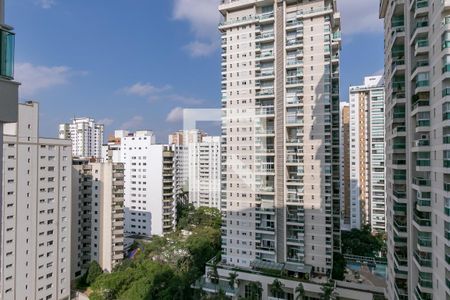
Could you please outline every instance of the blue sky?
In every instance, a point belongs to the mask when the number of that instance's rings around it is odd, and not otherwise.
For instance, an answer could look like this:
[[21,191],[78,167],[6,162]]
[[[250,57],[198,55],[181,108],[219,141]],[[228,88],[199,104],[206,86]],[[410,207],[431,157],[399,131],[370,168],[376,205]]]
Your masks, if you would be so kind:
[[[120,128],[133,130],[140,129],[153,129],[159,141],[166,142],[168,132],[182,128],[181,115],[182,108],[220,108],[220,64],[217,4],[219,0],[7,0],[6,22],[16,28],[16,79],[23,83],[20,92],[21,100],[35,100],[41,103],[41,135],[56,136],[58,123],[69,121],[74,116],[90,116],[107,124],[107,133]],[[343,37],[343,46],[341,58],[341,98],[346,101],[349,84],[360,84],[363,76],[381,72],[383,65],[383,45],[382,22],[378,20],[378,0],[337,0],[342,15]]]

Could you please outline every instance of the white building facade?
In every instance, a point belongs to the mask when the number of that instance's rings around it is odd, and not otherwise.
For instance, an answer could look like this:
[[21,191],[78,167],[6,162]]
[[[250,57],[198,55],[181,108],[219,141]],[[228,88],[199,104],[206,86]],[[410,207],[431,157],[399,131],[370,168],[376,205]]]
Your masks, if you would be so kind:
[[3,177],[1,244],[1,270],[0,299],[70,299],[70,272],[71,250],[70,241],[71,233],[71,143],[65,140],[40,138],[38,134],[39,128],[39,114],[38,103],[29,102],[19,105],[18,123],[5,125],[3,151]]
[[[0,60],[0,141],[0,145],[3,145],[3,124],[17,122],[18,112],[18,90],[19,84],[13,80],[14,76],[13,68],[14,64],[14,57],[15,35],[10,26],[6,25],[5,18],[5,5],[4,0],[0,0],[0,32],[2,39],[0,46],[1,59]],[[0,170],[3,170],[3,146],[0,146]],[[0,186],[0,205],[3,205],[3,197],[2,184]],[[0,258],[0,277],[2,277],[2,273],[3,263]],[[3,172],[0,172],[0,183],[2,183]]]
[[148,131],[138,131],[121,139],[121,162],[124,163],[125,171],[125,234],[132,235],[150,237],[153,235],[160,235],[173,231],[175,224],[175,209],[173,151],[167,146],[154,144],[154,136],[152,132]]
[[197,207],[203,206],[221,209],[221,203],[220,199],[221,195],[220,191],[221,185],[221,157],[220,153],[221,143],[221,138],[218,136],[209,136],[207,137],[203,137],[201,142],[197,143],[192,143],[188,145],[189,183],[189,201]]
[[74,157],[87,158],[92,157],[97,158],[101,158],[103,141],[104,125],[96,123],[94,119],[88,118],[73,118],[72,123],[60,124],[59,127],[59,139],[67,139],[72,141],[72,149]]
[[385,171],[385,157],[384,153],[385,143],[384,130],[385,126],[384,119],[384,84],[382,76],[374,76],[370,77],[365,77],[364,85],[358,86],[350,86],[349,91],[350,119],[349,137],[350,157],[349,163],[350,173],[350,196],[350,228],[361,229],[362,226],[369,225],[373,231],[381,232],[385,231],[385,179],[384,175]]

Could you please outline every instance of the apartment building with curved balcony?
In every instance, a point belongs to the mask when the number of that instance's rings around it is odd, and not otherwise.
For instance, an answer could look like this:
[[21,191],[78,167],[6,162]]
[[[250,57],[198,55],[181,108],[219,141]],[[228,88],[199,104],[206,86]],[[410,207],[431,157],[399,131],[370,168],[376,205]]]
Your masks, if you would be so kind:
[[449,138],[450,86],[450,0],[381,0],[380,5],[380,17],[384,19],[385,36],[386,150],[387,234],[388,238],[388,299],[450,299],[450,187],[450,170],[447,158],[450,150]]

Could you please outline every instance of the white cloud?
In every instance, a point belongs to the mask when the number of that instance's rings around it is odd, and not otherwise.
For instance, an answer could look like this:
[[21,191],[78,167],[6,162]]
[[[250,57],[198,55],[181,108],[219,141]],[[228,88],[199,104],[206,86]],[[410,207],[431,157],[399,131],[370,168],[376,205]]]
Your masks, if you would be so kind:
[[194,41],[185,46],[185,47],[188,51],[192,57],[198,57],[207,56],[213,53],[217,48],[217,43],[211,42],[211,43],[196,41]]
[[127,130],[133,130],[140,129],[142,126],[144,122],[144,118],[141,116],[133,116],[132,118],[123,123],[120,127],[120,129]]
[[65,66],[54,66],[56,67],[40,66],[34,65],[30,63],[17,63],[15,66],[15,77],[17,81],[21,82],[20,92],[22,97],[26,97],[35,96],[39,92],[43,90],[62,85],[67,84],[70,77],[74,74],[69,67]]
[[167,122],[178,122],[183,120],[183,108],[180,107],[176,107],[172,109],[167,116],[166,119]]
[[143,83],[139,82],[131,86],[125,88],[124,90],[127,94],[140,96],[144,97],[145,96],[151,96],[170,89],[171,88],[170,86],[158,87],[152,85],[148,83]]
[[174,0],[173,18],[176,20],[189,22],[192,31],[195,37],[195,40],[184,47],[186,48],[193,57],[206,56],[214,52],[218,47],[219,43],[219,35],[217,27],[220,19],[220,14],[218,10],[219,0]]
[[379,19],[379,1],[371,0],[338,0],[338,8],[341,14],[342,30],[344,34],[349,35],[360,33],[379,33],[383,32],[383,21]]
[[106,118],[98,120],[98,123],[101,124],[105,125],[107,127],[113,124],[114,120],[110,118]]
[[38,0],[37,3],[40,6],[45,9],[49,9],[50,8],[56,4],[56,1],[54,0]]
[[192,105],[197,105],[206,102],[202,99],[181,95],[177,93],[173,89],[170,85],[165,85],[160,87],[154,85],[150,83],[145,83],[139,82],[124,88],[121,91],[125,93],[125,94],[137,96],[145,98],[149,101],[152,102],[163,100],[168,100],[180,103]]

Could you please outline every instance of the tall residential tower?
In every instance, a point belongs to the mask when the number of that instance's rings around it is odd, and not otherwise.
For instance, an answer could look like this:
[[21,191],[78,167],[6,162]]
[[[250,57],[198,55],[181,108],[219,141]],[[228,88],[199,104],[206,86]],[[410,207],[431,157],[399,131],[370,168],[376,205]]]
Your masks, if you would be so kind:
[[385,180],[384,176],[385,170],[384,109],[384,88],[382,76],[372,76],[370,77],[365,77],[364,85],[358,86],[351,86],[349,90],[350,119],[349,126],[349,142],[350,152],[348,165],[350,176],[348,184],[350,185],[350,228],[355,228],[359,229],[365,225],[370,225],[372,231],[385,232]]
[[386,128],[386,160],[387,164],[386,177],[388,252],[388,299],[450,299],[450,125],[450,1],[445,0],[380,0],[380,17],[384,18],[385,38],[385,80],[386,102],[385,106]]
[[339,79],[340,17],[334,0],[296,1],[223,0],[219,9],[224,19],[219,28],[222,34],[222,101],[223,111],[222,160],[222,198],[224,209],[222,264],[248,269],[269,268],[283,268],[291,275],[330,274],[333,264],[333,250],[340,251],[339,108]]
[[1,263],[0,292],[0,299],[69,299],[70,294],[71,224],[71,143],[65,140],[42,138],[38,137],[39,125],[39,116],[38,103],[28,102],[19,106],[18,123],[5,125],[4,131],[3,176],[3,189],[1,213],[1,230],[0,259]]
[[94,119],[86,118],[73,118],[72,123],[60,124],[59,127],[59,139],[68,139],[72,141],[72,149],[74,157],[85,158],[95,157],[96,158],[100,158],[102,153],[102,149],[104,129],[104,125],[96,123]]
[[[17,122],[18,112],[18,88],[19,84],[13,81],[14,74],[13,70],[14,64],[14,56],[15,36],[12,30],[14,29],[6,24],[5,17],[4,0],[0,0],[0,79],[0,170],[3,170],[3,126],[7,123]],[[3,172],[0,171],[0,204],[3,208],[3,201],[2,180]],[[0,259],[0,278],[3,272],[2,270],[3,264]],[[1,219],[0,223],[4,223]]]
[[191,143],[187,145],[188,151],[189,198],[189,201],[197,207],[203,206],[221,209],[220,193],[221,175],[221,157],[220,152],[221,144],[221,140],[220,136],[210,136],[202,138],[201,142],[195,143]]

